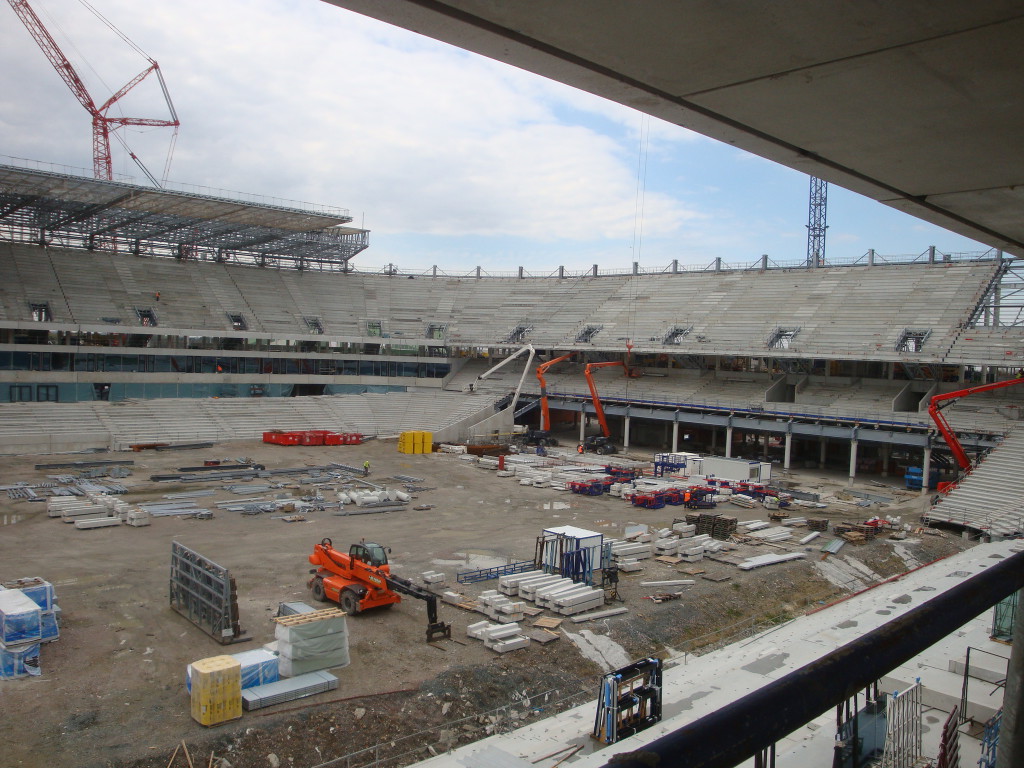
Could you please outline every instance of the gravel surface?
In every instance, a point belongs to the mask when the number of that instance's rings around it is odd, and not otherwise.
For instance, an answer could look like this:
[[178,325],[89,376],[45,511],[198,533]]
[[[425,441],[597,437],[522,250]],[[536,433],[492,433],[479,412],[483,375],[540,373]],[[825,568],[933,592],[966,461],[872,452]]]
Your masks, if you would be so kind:
[[[451,585],[459,567],[484,567],[533,557],[536,537],[548,526],[572,524],[620,538],[627,523],[668,526],[681,509],[641,510],[610,497],[585,497],[519,485],[453,456],[398,454],[394,442],[382,440],[355,447],[279,447],[247,442],[183,451],[0,458],[0,483],[35,482],[63,470],[36,471],[34,463],[80,460],[135,459],[127,502],[153,501],[165,494],[207,488],[219,490],[202,505],[238,498],[217,484],[152,483],[148,476],[213,459],[251,458],[271,468],[372,461],[372,481],[401,487],[390,475],[422,477],[414,503],[435,505],[430,510],[344,517],[316,511],[301,523],[218,511],[212,520],[158,518],[148,527],[83,531],[46,516],[45,504],[0,499],[0,528],[0,580],[39,575],[55,584],[63,613],[60,640],[42,647],[40,677],[0,681],[0,702],[6,726],[0,733],[0,766],[166,766],[183,740],[195,765],[219,764],[223,768],[315,766],[364,749],[350,761],[353,768],[386,756],[394,767],[594,697],[602,668],[581,654],[563,632],[557,641],[498,656],[464,634],[466,626],[484,617],[443,604],[442,618],[453,623],[453,640],[425,643],[426,605],[408,598],[392,610],[368,612],[349,619],[352,665],[337,671],[338,690],[254,712],[214,729],[192,722],[184,682],[185,665],[200,658],[254,648],[274,639],[272,617],[281,601],[311,600],[306,585],[311,547],[328,535],[340,549],[363,538],[390,546],[396,572],[414,579],[424,570],[446,571]],[[645,561],[642,573],[622,575],[619,590],[628,614],[565,628],[576,635],[583,629],[610,638],[631,658],[698,652],[821,606],[845,594],[814,570],[818,547],[784,544],[781,549],[738,545],[732,556],[803,550],[806,559],[742,573],[729,562],[706,560],[692,566]],[[168,607],[168,581],[171,541],[178,541],[229,569],[237,582],[241,625],[252,641],[223,647]],[[839,522],[883,512],[916,522],[920,498],[866,484],[862,488],[894,496],[894,504],[869,510],[837,502],[821,513]],[[885,578],[908,569],[891,542],[880,540],[842,550]],[[913,537],[901,545],[923,563],[969,545],[953,534]],[[640,581],[694,578],[678,598],[656,604]],[[845,479],[814,471],[790,474],[801,486],[836,495]],[[765,509],[722,508],[743,520],[766,518]],[[469,597],[495,586],[494,581],[461,588]],[[307,485],[274,492],[309,493]],[[181,749],[173,765],[186,766]]]

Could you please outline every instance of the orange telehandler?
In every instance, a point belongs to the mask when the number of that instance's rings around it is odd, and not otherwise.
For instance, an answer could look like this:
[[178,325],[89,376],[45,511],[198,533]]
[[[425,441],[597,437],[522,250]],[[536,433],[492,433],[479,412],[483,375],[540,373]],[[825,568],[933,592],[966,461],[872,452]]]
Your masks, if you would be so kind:
[[390,549],[381,545],[365,541],[351,546],[347,554],[334,548],[331,538],[323,538],[309,557],[309,562],[318,567],[310,571],[312,576],[308,583],[314,600],[337,602],[347,614],[352,615],[377,607],[389,607],[402,601],[399,592],[427,602],[428,624],[426,632],[427,642],[452,636],[450,624],[438,620],[437,595],[406,579],[391,574],[387,556]]

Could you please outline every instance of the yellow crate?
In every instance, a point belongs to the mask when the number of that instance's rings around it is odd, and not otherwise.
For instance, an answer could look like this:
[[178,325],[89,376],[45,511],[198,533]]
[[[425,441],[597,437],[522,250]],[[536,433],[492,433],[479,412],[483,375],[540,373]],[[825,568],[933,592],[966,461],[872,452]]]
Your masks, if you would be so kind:
[[433,434],[430,430],[421,432],[422,438],[422,446],[421,453],[432,453]]
[[212,726],[240,718],[242,713],[241,662],[229,655],[222,655],[199,660],[192,663],[191,686],[191,717],[204,726]]
[[415,452],[414,433],[409,431],[400,433],[398,441],[398,451],[407,454]]

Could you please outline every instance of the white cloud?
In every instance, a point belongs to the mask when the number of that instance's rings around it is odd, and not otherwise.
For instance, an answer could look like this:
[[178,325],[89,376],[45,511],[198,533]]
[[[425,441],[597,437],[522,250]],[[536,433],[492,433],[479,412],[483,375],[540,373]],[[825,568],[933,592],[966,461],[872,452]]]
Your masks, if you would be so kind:
[[[795,216],[776,205],[790,190],[759,181],[794,172],[595,96],[319,2],[280,0],[179,0],[169,3],[140,3],[135,0],[91,0],[104,14],[160,63],[183,124],[170,177],[178,182],[348,208],[371,230],[371,250],[359,257],[364,263],[479,264],[507,270],[519,264],[541,271],[563,264],[577,268],[672,261],[709,263],[717,254],[730,261],[753,260],[765,251],[781,259],[805,237],[802,197]],[[6,84],[0,95],[0,152],[86,168],[91,166],[89,118],[10,11],[0,6],[0,63]],[[93,65],[80,68],[98,97],[105,83],[117,89],[146,63],[77,4],[64,0],[31,0],[47,24],[69,32],[59,40],[78,67],[80,55]],[[130,143],[155,174],[162,169],[169,131],[131,132]],[[140,88],[125,108],[146,116],[163,116],[158,91]],[[142,177],[115,143],[116,170]],[[647,162],[646,191],[638,214],[638,164]]]

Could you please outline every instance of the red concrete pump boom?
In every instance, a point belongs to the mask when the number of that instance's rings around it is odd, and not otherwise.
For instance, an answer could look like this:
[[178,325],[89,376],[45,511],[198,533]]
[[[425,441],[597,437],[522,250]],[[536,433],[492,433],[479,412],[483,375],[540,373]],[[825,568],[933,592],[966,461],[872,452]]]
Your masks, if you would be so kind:
[[968,388],[947,393],[934,395],[929,401],[928,412],[945,440],[960,468],[965,471],[969,471],[972,465],[971,461],[940,409],[965,396],[1019,384],[1024,382],[1024,374],[1015,378]]
[[550,430],[550,414],[548,404],[546,382],[544,374],[549,368],[558,363],[566,360],[572,357],[572,353],[568,353],[541,364],[536,371],[536,375],[540,385],[541,401],[541,416],[540,429],[545,431]]
[[592,372],[594,369],[607,367],[620,366],[626,368],[628,376],[628,367],[624,361],[608,361],[604,362],[588,363],[585,368],[584,373],[591,395],[597,418],[604,437],[610,437],[610,432],[605,415],[594,381]]

